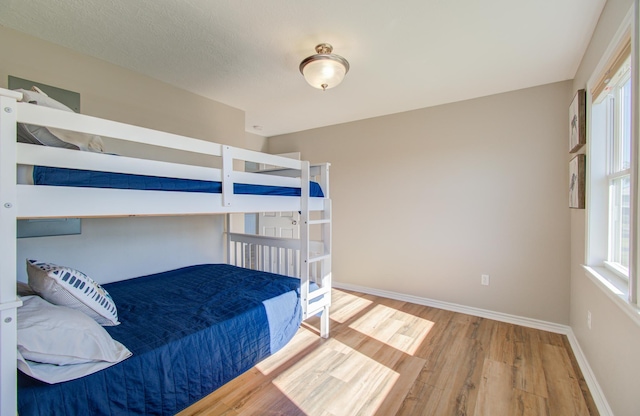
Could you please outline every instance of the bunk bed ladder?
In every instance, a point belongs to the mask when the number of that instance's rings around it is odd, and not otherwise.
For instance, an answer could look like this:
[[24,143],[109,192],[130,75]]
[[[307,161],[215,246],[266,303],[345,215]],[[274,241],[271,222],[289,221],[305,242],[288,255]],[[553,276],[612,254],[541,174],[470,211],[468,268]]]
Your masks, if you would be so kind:
[[[322,211],[314,211],[314,218],[311,218],[309,206],[310,170],[309,162],[304,161],[302,167],[301,207],[300,218],[301,225],[300,229],[301,281],[301,299],[303,306],[303,320],[320,313],[320,336],[326,339],[329,335],[329,307],[331,303],[331,201],[328,197],[328,189],[324,190],[327,194]],[[321,237],[319,241],[311,241],[312,235]],[[312,290],[311,281],[316,283],[318,287]],[[319,231],[312,227],[312,226],[319,227]]]
[[[225,224],[227,239],[227,263],[242,267],[300,278],[300,294],[303,320],[320,315],[320,335],[324,338],[329,337],[329,308],[331,304],[331,288],[332,284],[331,263],[331,249],[332,211],[329,190],[329,163],[315,166],[311,170],[309,162],[303,160],[297,169],[292,169],[292,174],[298,175],[300,171],[301,186],[300,209],[300,232],[299,239],[292,239],[234,232],[232,214],[227,214]],[[321,204],[311,204],[310,191],[310,181],[312,174],[322,187],[324,194]],[[266,173],[273,174],[274,170]]]

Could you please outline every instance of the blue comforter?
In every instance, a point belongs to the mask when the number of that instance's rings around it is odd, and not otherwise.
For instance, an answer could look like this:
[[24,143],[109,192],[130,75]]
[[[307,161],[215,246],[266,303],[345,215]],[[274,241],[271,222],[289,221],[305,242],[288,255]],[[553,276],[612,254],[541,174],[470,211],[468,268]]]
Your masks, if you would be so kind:
[[199,265],[105,285],[117,305],[121,325],[104,329],[133,352],[133,356],[114,366],[82,378],[50,386],[19,373],[18,387],[19,413],[23,415],[66,415],[175,414],[250,368],[279,349],[293,337],[301,322],[298,279],[225,265]]

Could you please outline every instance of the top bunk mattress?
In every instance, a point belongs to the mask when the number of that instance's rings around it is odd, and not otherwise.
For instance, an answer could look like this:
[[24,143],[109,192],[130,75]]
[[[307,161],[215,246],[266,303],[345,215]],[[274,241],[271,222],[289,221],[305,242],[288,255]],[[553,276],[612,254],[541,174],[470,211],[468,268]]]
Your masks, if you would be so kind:
[[302,320],[299,292],[299,279],[222,264],[208,264],[188,267],[104,285],[117,305],[120,325],[105,328],[113,338],[121,342],[133,353],[131,357],[111,367],[75,380],[50,385],[18,373],[18,410],[21,415],[158,414],[175,414],[247,370],[285,345],[295,334]]
[[[191,192],[208,193],[222,193],[222,182],[140,175],[109,172],[50,167],[40,166],[33,166],[33,184],[38,185],[101,188],[165,191]],[[235,183],[234,188],[234,194],[284,196],[301,196],[300,188],[276,186],[258,185]],[[311,181],[310,186],[310,197],[325,197],[319,183]]]

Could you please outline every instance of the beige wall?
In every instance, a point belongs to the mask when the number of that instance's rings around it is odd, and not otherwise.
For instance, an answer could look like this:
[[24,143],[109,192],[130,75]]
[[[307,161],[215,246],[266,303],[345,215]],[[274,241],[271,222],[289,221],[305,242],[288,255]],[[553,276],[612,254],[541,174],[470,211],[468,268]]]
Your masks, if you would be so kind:
[[245,132],[245,138],[244,145],[239,147],[242,147],[262,152],[266,152],[268,148],[268,143],[267,138],[253,133]]
[[[564,324],[569,323],[569,211],[567,207],[566,118],[571,82],[564,82],[514,92],[270,138],[269,150],[272,154],[299,150],[305,160],[331,162],[331,188],[333,203],[333,273],[335,281],[423,297]],[[487,287],[480,285],[480,274],[490,274],[492,283]]]
[[241,146],[244,141],[244,112],[125,69],[88,56],[79,54],[64,48],[4,27],[0,27],[0,50],[4,54],[0,64],[0,87],[7,88],[7,76],[11,75],[40,82],[80,93],[82,113],[141,126],[225,144]]
[[[244,131],[244,112],[179,89],[133,72],[0,26],[0,87],[7,87],[7,76],[11,75],[40,82],[80,93],[82,113],[202,139],[243,147],[263,145],[257,137],[247,138]],[[82,235],[73,236],[18,239],[18,264],[19,278],[25,281],[24,259],[28,257],[76,267],[100,282],[112,281],[191,264],[223,261],[222,216],[201,216],[199,217],[155,218],[88,219],[82,221]],[[121,146],[106,150],[119,152],[123,149],[144,154],[146,150]]]
[[[604,290],[587,277],[581,265],[585,262],[585,210],[572,210],[571,215],[571,305],[570,324],[614,414],[618,416],[636,416],[640,414],[640,402],[638,398],[637,381],[640,370],[640,327],[611,299],[605,294]],[[633,0],[609,0],[604,9],[587,51],[575,77],[572,92],[584,88],[632,4]],[[588,329],[586,324],[587,310],[592,312],[592,330]]]

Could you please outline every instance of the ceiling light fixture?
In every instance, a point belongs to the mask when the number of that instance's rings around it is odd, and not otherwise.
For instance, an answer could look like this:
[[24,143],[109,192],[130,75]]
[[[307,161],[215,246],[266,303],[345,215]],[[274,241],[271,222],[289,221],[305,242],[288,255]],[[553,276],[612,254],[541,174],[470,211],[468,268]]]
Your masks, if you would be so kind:
[[332,53],[333,47],[327,43],[320,43],[315,49],[317,53],[304,59],[300,64],[299,69],[305,79],[312,87],[324,90],[332,88],[340,84],[349,70],[350,66],[346,59],[338,55]]

